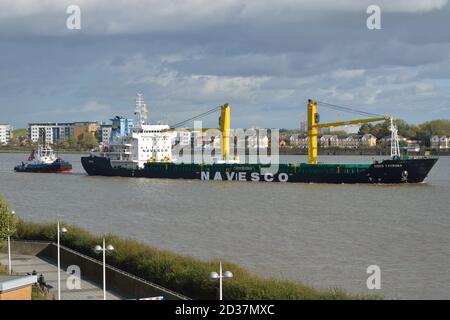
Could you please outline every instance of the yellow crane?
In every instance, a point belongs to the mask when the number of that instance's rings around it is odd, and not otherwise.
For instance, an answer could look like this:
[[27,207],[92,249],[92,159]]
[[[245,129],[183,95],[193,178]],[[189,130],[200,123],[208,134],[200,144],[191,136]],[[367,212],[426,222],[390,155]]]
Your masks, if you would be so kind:
[[229,160],[229,156],[230,134],[230,108],[228,103],[227,103],[220,107],[221,109],[221,114],[219,120],[220,132],[221,130],[222,136],[222,159],[223,161],[227,161]]
[[317,109],[317,102],[310,99],[308,100],[307,121],[309,142],[308,149],[308,164],[317,164],[318,144],[318,134],[320,128],[326,128],[342,126],[347,125],[360,124],[380,121],[391,120],[392,122],[392,117],[388,116],[368,118],[363,119],[343,121],[328,123],[320,123],[320,118]]

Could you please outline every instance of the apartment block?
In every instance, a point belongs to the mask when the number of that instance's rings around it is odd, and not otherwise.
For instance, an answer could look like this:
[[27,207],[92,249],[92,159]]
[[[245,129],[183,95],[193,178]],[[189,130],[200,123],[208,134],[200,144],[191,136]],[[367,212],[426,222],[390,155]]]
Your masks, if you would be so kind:
[[7,124],[0,124],[0,145],[3,144],[9,144],[9,143],[12,138],[12,129],[11,125]]

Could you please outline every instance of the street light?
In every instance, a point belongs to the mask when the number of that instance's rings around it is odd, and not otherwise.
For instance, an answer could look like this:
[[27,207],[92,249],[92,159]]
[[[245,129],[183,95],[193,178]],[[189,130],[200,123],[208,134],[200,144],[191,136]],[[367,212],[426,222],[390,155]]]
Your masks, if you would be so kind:
[[233,278],[233,276],[232,272],[228,271],[225,271],[222,275],[222,264],[220,261],[220,266],[219,275],[217,272],[213,272],[209,273],[209,280],[213,281],[218,280],[219,280],[219,300],[223,300],[223,294],[222,285],[223,279],[229,279]]
[[103,238],[103,246],[97,245],[95,246],[94,251],[97,253],[103,253],[103,292],[104,300],[106,300],[106,252],[110,252],[114,251],[114,247],[111,245],[106,246],[105,242],[105,238]]
[[[12,274],[12,270],[11,253],[11,241],[9,231],[10,233],[10,227],[8,224],[8,233],[7,237],[8,247],[8,270],[10,275]],[[11,211],[11,214],[14,215],[15,215],[15,211]]]
[[60,277],[61,279],[60,270],[60,234],[62,233],[64,234],[68,232],[69,231],[65,228],[64,227],[60,228],[60,223],[61,222],[57,221],[57,270],[58,268],[57,278],[58,298],[58,300],[61,300],[61,290]]

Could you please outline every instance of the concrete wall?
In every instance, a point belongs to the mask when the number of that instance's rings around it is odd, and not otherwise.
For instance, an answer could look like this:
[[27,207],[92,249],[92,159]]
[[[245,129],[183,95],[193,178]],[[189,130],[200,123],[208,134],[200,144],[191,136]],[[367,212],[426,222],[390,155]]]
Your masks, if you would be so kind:
[[[11,249],[12,253],[14,253],[26,255],[32,255],[36,256],[50,245],[50,242],[34,241],[11,241]],[[2,249],[0,247],[0,252],[5,253],[7,253],[7,247],[6,242]]]
[[[107,289],[114,292],[127,299],[136,299],[157,296],[163,296],[168,300],[185,300],[189,298],[127,273],[113,267],[107,265],[106,269]],[[65,247],[61,245],[61,267],[64,269],[71,265],[76,265],[80,267],[82,279],[88,280],[102,286],[103,280],[103,274],[102,263],[96,260]],[[35,255],[42,258],[50,261],[56,264],[57,258],[57,248],[56,243],[27,241],[12,241],[11,248],[13,254]],[[5,247],[0,251],[5,252]],[[99,255],[100,260],[102,255]]]

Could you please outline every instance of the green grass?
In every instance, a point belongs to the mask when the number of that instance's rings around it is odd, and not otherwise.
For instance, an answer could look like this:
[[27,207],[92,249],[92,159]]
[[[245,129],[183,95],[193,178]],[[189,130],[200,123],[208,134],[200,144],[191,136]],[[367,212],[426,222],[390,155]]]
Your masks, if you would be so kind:
[[26,137],[28,136],[28,132],[27,128],[19,128],[21,129],[17,129],[13,130],[13,134],[15,139],[19,137]]
[[34,300],[49,300],[49,298],[38,290],[36,286],[33,286],[32,289],[31,299]]
[[[120,238],[113,235],[106,235],[107,241],[115,247],[114,253],[108,259],[108,263],[120,269],[195,299],[215,299],[217,295],[217,284],[208,280],[208,272],[218,270],[219,260],[204,261],[162,250],[157,249],[134,240]],[[336,289],[326,290],[320,290],[295,282],[275,279],[263,278],[252,274],[234,263],[223,262],[224,270],[231,270],[234,274],[234,278],[224,284],[224,299],[231,299],[325,299],[355,299],[378,298],[374,296],[361,296],[351,295],[341,290]],[[72,226],[66,226],[70,230],[61,240],[62,244],[72,249],[97,259],[101,258],[93,252],[93,247],[101,242],[101,237],[93,235],[82,229]],[[37,224],[20,221],[17,227],[16,238],[24,240],[39,240],[54,241],[56,237],[56,224]]]

